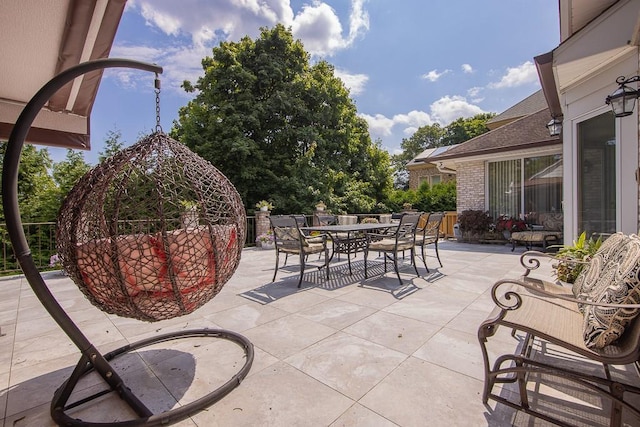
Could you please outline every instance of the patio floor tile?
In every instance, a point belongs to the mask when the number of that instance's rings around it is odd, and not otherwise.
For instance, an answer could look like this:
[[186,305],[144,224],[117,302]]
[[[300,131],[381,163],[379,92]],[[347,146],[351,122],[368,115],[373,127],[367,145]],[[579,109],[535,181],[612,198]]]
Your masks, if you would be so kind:
[[[483,369],[477,329],[494,307],[489,290],[495,281],[504,277],[517,278],[523,271],[518,258],[523,250],[505,245],[474,245],[443,241],[439,246],[443,267],[438,267],[435,258],[428,257],[429,274],[418,259],[419,278],[406,257],[403,261],[400,284],[390,264],[386,275],[380,258],[370,257],[370,279],[364,280],[363,255],[353,258],[351,275],[345,259],[331,264],[331,280],[325,280],[324,271],[309,266],[300,289],[298,260],[293,256],[272,283],[275,251],[245,248],[238,269],[216,297],[188,316],[151,323],[106,314],[90,304],[69,278],[56,271],[42,274],[51,290],[84,335],[103,353],[149,337],[170,332],[208,328],[228,329],[246,336],[256,351],[250,372],[234,390],[210,407],[174,425],[182,427],[203,426],[401,426],[542,426],[549,425],[497,403],[482,404]],[[80,351],[50,317],[22,275],[0,279],[0,427],[54,426],[48,412],[53,393],[65,380],[80,358]],[[160,342],[116,358],[110,365],[152,410],[166,410],[201,398],[235,375],[245,361],[243,349],[226,340],[201,337]],[[579,421],[603,426],[606,409],[591,395],[561,383],[532,384],[534,403],[548,411],[565,411]],[[132,415],[130,409],[111,393],[68,413],[88,421],[114,422]],[[511,337],[508,329],[500,328],[489,343],[489,353],[498,354],[519,347],[522,336]],[[106,387],[100,375],[91,372],[80,381],[70,401]],[[589,370],[594,367],[548,345],[541,357],[558,357]],[[533,275],[553,280],[551,265],[543,264]],[[637,375],[624,369],[615,369],[612,375],[627,378]],[[510,395],[513,383],[495,387],[498,393]],[[638,420],[626,420],[632,426]]]

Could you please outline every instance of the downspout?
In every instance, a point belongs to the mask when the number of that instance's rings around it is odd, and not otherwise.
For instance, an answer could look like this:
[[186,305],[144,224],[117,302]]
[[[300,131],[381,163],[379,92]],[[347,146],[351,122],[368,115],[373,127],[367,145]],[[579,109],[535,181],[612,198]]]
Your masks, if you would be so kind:
[[444,162],[440,161],[435,163],[436,167],[437,168],[439,172],[444,173],[456,175],[457,171],[456,169],[452,169],[444,166]]

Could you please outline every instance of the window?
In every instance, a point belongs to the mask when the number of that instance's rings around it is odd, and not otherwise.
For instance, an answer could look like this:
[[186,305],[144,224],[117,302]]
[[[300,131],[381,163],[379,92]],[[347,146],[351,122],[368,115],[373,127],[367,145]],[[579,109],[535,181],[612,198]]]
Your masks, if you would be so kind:
[[533,157],[488,163],[488,209],[491,215],[496,218],[501,215],[520,217],[525,214],[529,216],[531,220],[535,222],[540,213],[560,213],[562,209],[562,155],[556,155]]
[[420,184],[422,184],[425,182],[427,182],[431,188],[434,185],[442,182],[442,175],[431,175],[429,176],[424,176],[420,178]]

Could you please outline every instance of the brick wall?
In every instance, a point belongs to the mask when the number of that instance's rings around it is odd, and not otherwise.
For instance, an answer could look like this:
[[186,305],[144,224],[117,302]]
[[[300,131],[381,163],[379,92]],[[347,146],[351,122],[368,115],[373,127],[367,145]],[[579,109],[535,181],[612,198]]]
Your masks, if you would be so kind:
[[446,182],[455,179],[455,175],[443,173],[438,170],[434,165],[425,165],[426,166],[417,168],[413,166],[409,171],[409,189],[417,190],[421,183],[421,178],[436,175],[441,175],[441,182]]
[[486,210],[485,203],[485,161],[474,161],[472,162],[465,162],[457,163],[457,173],[456,177],[457,183],[457,212],[460,213],[465,210],[471,209],[476,210]]

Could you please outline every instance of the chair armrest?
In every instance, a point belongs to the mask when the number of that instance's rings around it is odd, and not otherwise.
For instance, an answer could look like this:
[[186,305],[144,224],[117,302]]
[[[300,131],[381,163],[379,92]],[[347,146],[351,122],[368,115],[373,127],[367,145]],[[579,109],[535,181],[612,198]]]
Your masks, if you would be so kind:
[[535,270],[541,266],[540,258],[545,258],[553,260],[560,262],[564,262],[574,264],[589,264],[589,260],[578,260],[570,258],[566,258],[560,257],[555,254],[553,254],[537,251],[525,251],[520,257],[520,261],[521,265],[525,268],[525,272],[523,274],[525,277],[529,275],[531,271]]
[[367,232],[365,236],[368,242],[372,241],[381,240],[385,238],[394,237],[396,236],[394,235],[381,233]]
[[[547,291],[544,287],[545,282],[541,281],[531,282],[514,279],[504,279],[495,283],[492,288],[491,295],[494,302],[497,306],[504,310],[516,310],[521,306],[522,302],[521,292],[514,288],[514,285],[530,291],[532,296],[553,299],[559,299],[577,304],[620,309],[640,309],[640,304],[617,304],[598,302],[575,298],[570,289],[568,294]],[[512,285],[507,289],[502,285]]]

